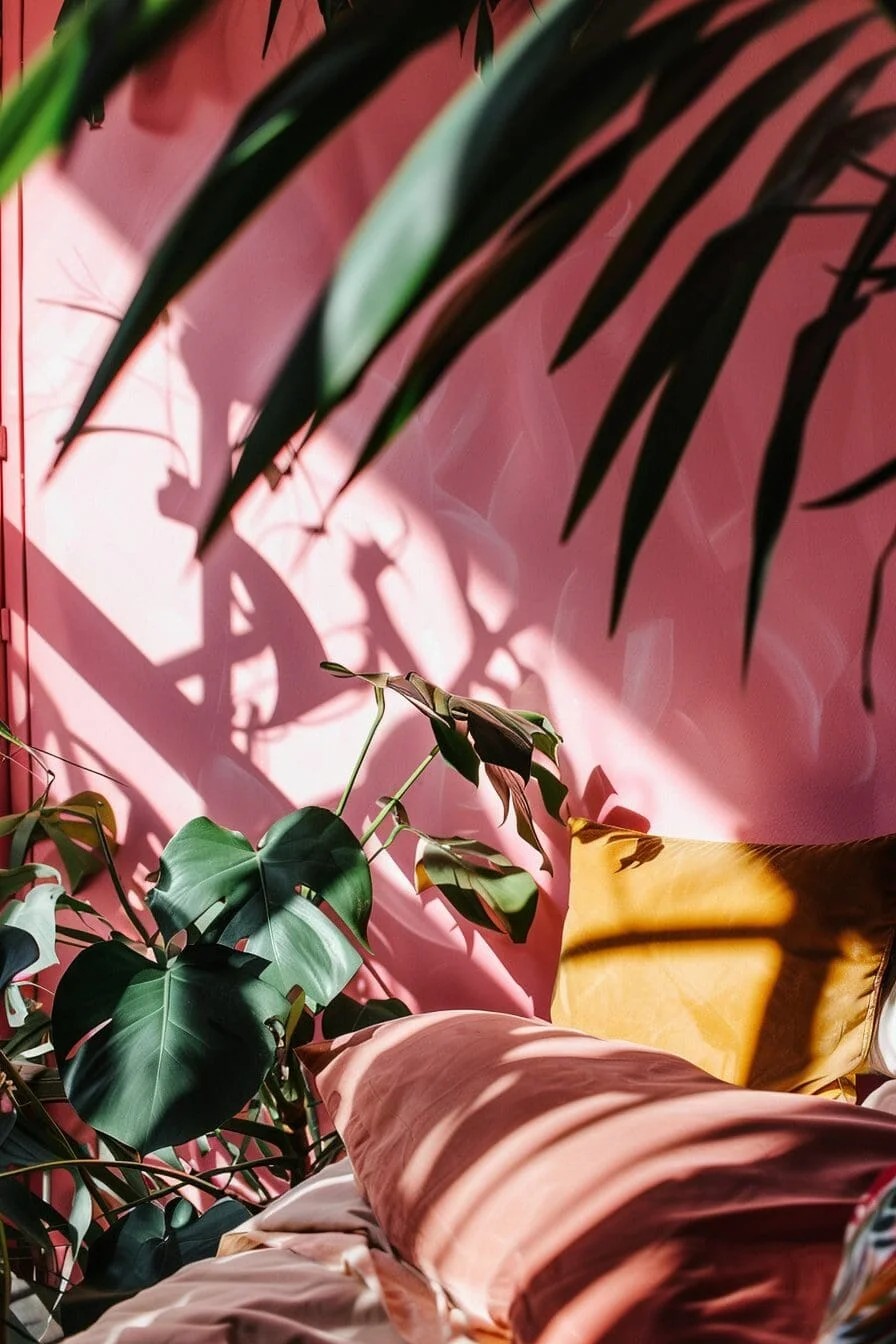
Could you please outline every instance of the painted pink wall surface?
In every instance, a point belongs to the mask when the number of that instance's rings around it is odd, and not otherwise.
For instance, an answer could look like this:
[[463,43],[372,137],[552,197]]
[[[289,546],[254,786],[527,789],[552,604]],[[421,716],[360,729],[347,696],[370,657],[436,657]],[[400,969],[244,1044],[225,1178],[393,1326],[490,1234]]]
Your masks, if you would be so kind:
[[[795,331],[821,308],[830,282],[823,267],[843,256],[855,218],[801,220],[761,291],[637,569],[618,636],[606,637],[614,549],[635,443],[566,547],[557,542],[582,451],[634,342],[698,239],[746,205],[782,132],[808,110],[807,98],[753,142],[737,168],[674,236],[624,309],[566,370],[550,378],[545,369],[576,304],[627,220],[684,143],[674,126],[561,264],[458,364],[384,460],[328,508],[413,345],[403,338],[385,353],[353,402],[320,434],[276,491],[257,485],[203,565],[192,559],[198,532],[238,434],[355,221],[421,127],[470,69],[453,42],[421,58],[325,148],[166,315],[61,471],[46,480],[57,440],[154,244],[254,87],[320,27],[313,0],[285,0],[268,64],[259,59],[267,5],[224,0],[177,51],[138,75],[109,105],[103,130],[82,133],[64,161],[38,167],[2,210],[2,401],[11,444],[4,470],[5,573],[12,624],[11,718],[36,744],[80,762],[81,770],[59,766],[57,794],[92,785],[108,793],[126,827],[123,874],[137,888],[173,830],[201,812],[256,838],[290,807],[336,801],[373,712],[367,692],[318,671],[324,657],[361,669],[414,670],[452,690],[547,712],[562,733],[572,812],[595,812],[606,800],[600,766],[623,804],[670,833],[783,841],[839,840],[893,830],[896,793],[896,628],[889,596],[875,661],[877,713],[867,716],[860,701],[859,654],[873,567],[893,525],[885,496],[824,516],[794,510],[776,558],[747,687],[739,681],[740,634],[756,473]],[[422,1008],[468,1005],[545,1013],[565,902],[564,831],[550,830],[554,867],[528,947],[460,926],[442,901],[416,897],[406,877],[412,846],[380,861],[373,939],[394,989]],[[798,498],[830,491],[891,455],[896,393],[884,306],[850,334],[813,418]],[[473,833],[531,861],[485,794],[431,770],[411,796],[412,816],[438,833]],[[407,775],[430,744],[426,723],[394,708],[349,815],[356,822]],[[697,109],[700,120],[752,76],[760,59],[844,14],[843,0],[818,0],[804,18],[780,27]],[[4,79],[51,27],[58,0],[3,0]],[[883,24],[860,33],[843,62],[884,42]],[[813,99],[844,73],[834,62],[813,90]],[[29,784],[21,771],[13,778],[20,803]]]

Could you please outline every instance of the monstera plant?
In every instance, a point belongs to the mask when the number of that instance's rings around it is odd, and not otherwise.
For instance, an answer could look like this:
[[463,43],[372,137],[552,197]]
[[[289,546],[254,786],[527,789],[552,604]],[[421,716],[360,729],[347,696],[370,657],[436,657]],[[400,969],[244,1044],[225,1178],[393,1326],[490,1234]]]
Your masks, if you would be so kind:
[[[315,1101],[292,1048],[318,1030],[329,1037],[409,1010],[394,996],[367,1000],[345,992],[360,969],[374,959],[368,936],[377,859],[403,835],[417,840],[412,879],[417,892],[442,896],[462,918],[518,942],[526,940],[539,892],[530,874],[476,836],[434,836],[415,827],[405,801],[414,784],[438,757],[475,785],[485,776],[522,837],[549,867],[526,791],[534,783],[545,813],[558,817],[566,793],[555,769],[560,738],[545,717],[450,694],[418,677],[366,673],[375,704],[374,720],[337,806],[303,806],[275,821],[258,843],[203,816],[187,822],[164,847],[150,889],[140,897],[123,889],[114,864],[115,822],[107,801],[91,792],[54,804],[46,787],[28,811],[0,820],[0,832],[11,837],[13,867],[0,871],[0,983],[11,1033],[0,1044],[0,1231],[2,1259],[34,1251],[39,1283],[67,1330],[81,1328],[103,1308],[214,1249],[222,1233],[335,1154],[339,1140],[319,1132]],[[433,744],[394,792],[378,798],[357,835],[342,817],[386,710],[387,692],[400,697],[430,720]],[[120,900],[121,917],[112,922],[84,896],[83,883],[105,868]],[[55,964],[63,947],[67,963],[47,1013],[36,975]],[[48,1171],[56,1177],[39,1196],[33,1178]],[[202,1214],[181,1193],[187,1187],[205,1201]],[[356,676],[343,666],[326,664],[335,677]],[[17,751],[29,750],[4,727],[3,734]],[[40,863],[27,855],[40,842]]]
[[[651,402],[622,516],[610,624],[618,620],[636,560],[759,287],[789,231],[806,214],[832,210],[856,217],[853,242],[818,275],[817,317],[795,332],[756,488],[752,563],[745,600],[744,661],[749,657],[769,565],[793,499],[811,411],[844,336],[893,285],[896,185],[877,157],[896,134],[896,106],[892,94],[892,0],[678,0],[544,0],[504,45],[493,55],[492,0],[319,0],[324,30],[244,110],[225,145],[153,256],[59,448],[64,454],[87,425],[106,390],[165,309],[277,188],[411,58],[455,30],[474,33],[476,64],[489,67],[438,114],[358,227],[310,313],[296,313],[296,336],[239,449],[236,468],[207,521],[206,542],[239,499],[297,434],[295,452],[356,387],[383,348],[433,294],[443,296],[395,391],[359,447],[355,473],[378,456],[469,344],[564,254],[644,152],[710,90],[724,87],[735,60],[751,53],[751,81],[681,135],[679,156],[627,223],[570,322],[551,364],[556,369],[585,347],[618,308],[669,236],[768,128],[774,137],[777,114],[799,99],[797,129],[780,130],[763,179],[746,209],[700,243],[641,334],[615,388],[607,388],[569,506],[564,535],[575,527],[639,419]],[[80,116],[96,119],[102,98],[123,76],[215,0],[66,0],[55,44],[35,60],[0,115],[0,189],[7,188],[40,152],[71,137]],[[896,459],[892,459],[813,507],[841,506],[895,479]],[[871,703],[870,662],[884,570],[896,540],[882,554],[874,580],[865,646],[864,696]],[[868,28],[877,32],[875,53],[850,56],[854,38]],[[259,0],[267,45],[281,0]],[[785,23],[798,14],[805,19],[797,44]],[[836,58],[841,75],[831,88],[827,68]],[[599,144],[565,165],[600,132]]]

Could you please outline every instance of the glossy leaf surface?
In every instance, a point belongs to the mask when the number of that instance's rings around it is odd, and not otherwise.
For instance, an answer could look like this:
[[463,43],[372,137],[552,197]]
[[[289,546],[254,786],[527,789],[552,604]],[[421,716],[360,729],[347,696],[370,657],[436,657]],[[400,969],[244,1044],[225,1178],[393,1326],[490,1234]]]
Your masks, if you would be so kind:
[[514,865],[503,855],[482,843],[460,837],[431,837],[421,841],[416,858],[415,882],[418,893],[436,887],[455,909],[471,922],[506,933],[515,942],[525,942],[537,907],[538,888],[530,874]]
[[260,980],[258,959],[220,947],[191,947],[165,965],[155,964],[122,943],[110,942],[89,948],[78,956],[60,980],[53,1011],[53,1033],[60,1073],[72,1105],[89,1124],[142,1152],[189,1141],[216,1128],[242,1107],[256,1091],[274,1060],[274,1039],[267,1020],[286,1017],[289,1005],[273,987]]

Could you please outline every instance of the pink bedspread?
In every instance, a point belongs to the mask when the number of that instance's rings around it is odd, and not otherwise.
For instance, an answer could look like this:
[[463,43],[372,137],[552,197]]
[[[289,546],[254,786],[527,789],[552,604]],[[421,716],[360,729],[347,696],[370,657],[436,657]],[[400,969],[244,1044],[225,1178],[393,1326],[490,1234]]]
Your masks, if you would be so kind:
[[395,1259],[354,1181],[349,1163],[341,1162],[294,1190],[222,1240],[218,1259],[195,1263],[106,1313],[91,1329],[71,1338],[82,1344],[246,1344],[423,1344],[470,1344],[464,1322],[437,1287]]

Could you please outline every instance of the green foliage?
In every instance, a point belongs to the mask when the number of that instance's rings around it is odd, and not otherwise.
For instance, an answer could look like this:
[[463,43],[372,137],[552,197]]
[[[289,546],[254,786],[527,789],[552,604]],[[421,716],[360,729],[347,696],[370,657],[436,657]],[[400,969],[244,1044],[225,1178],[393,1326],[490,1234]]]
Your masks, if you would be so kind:
[[[329,1160],[339,1142],[320,1136],[314,1101],[293,1050],[319,1030],[329,1037],[408,1013],[407,1005],[392,997],[363,1001],[344,991],[372,954],[367,935],[373,900],[372,862],[406,833],[417,837],[414,888],[444,897],[462,917],[497,934],[524,941],[535,913],[539,889],[531,876],[496,850],[474,838],[431,836],[412,825],[404,799],[438,754],[450,765],[475,761],[475,770],[460,771],[475,783],[483,770],[502,794],[512,779],[518,827],[543,856],[525,789],[532,778],[554,816],[565,792],[554,770],[560,738],[545,717],[453,695],[419,677],[368,672],[377,713],[337,809],[308,805],[277,820],[257,844],[203,816],[187,822],[162,850],[154,886],[138,901],[123,890],[112,860],[116,824],[107,800],[94,793],[53,804],[48,787],[29,810],[0,820],[21,862],[0,872],[0,978],[12,1033],[0,1046],[0,1219],[47,1264],[64,1242],[74,1269],[60,1314],[67,1330],[83,1329],[105,1308],[199,1256],[212,1253],[219,1237],[282,1188]],[[358,837],[341,816],[385,712],[385,692],[426,715],[437,741],[401,785],[377,800],[373,820]],[[28,857],[34,845],[54,845],[64,859],[71,844],[102,859],[128,929],[115,926],[87,899],[69,894],[55,865]],[[57,959],[60,945],[76,951],[60,979],[49,1015],[40,1008],[34,976]],[[36,1195],[30,1179],[49,1170],[69,1173],[48,1199]],[[65,1100],[80,1119],[77,1141],[47,1105]],[[178,1193],[185,1185],[201,1193],[209,1205],[202,1216]],[[215,1159],[208,1174],[197,1170],[192,1144]],[[68,863],[70,882],[86,880],[82,863]],[[6,729],[11,747],[42,760]],[[325,665],[336,676],[356,675],[337,665]]]
[[191,946],[161,965],[120,942],[112,941],[87,948],[76,958],[59,983],[52,1016],[54,1049],[66,1095],[79,1114],[97,1129],[144,1153],[189,1141],[220,1126],[241,1109],[258,1090],[274,1061],[275,1039],[268,1024],[287,1017],[286,999],[260,978],[258,959],[220,946]]
[[[619,308],[667,240],[725,177],[735,173],[760,132],[779,140],[781,174],[740,214],[702,241],[641,335],[597,417],[568,510],[564,536],[575,528],[651,400],[621,523],[610,612],[611,630],[619,620],[636,562],[766,273],[796,220],[829,207],[827,192],[857,172],[865,173],[861,200],[846,204],[861,220],[851,256],[830,263],[844,278],[794,342],[756,489],[752,563],[745,597],[744,662],[748,660],[774,551],[793,504],[811,412],[845,335],[894,284],[894,269],[881,257],[896,231],[887,173],[869,159],[896,131],[892,102],[857,111],[893,54],[883,44],[895,10],[890,0],[856,0],[843,21],[780,53],[766,39],[781,23],[819,0],[756,0],[730,14],[730,0],[685,0],[670,14],[655,0],[552,0],[496,51],[491,0],[318,0],[327,31],[259,95],[242,115],[222,153],[162,242],[62,441],[63,452],[83,429],[111,383],[166,306],[322,141],[392,79],[407,59],[456,28],[483,72],[436,117],[357,228],[271,384],[203,534],[206,543],[240,497],[268,470],[283,445],[308,424],[313,433],[364,378],[382,348],[437,291],[443,295],[392,396],[361,443],[352,477],[377,458],[476,337],[561,257],[654,141],[723,83],[734,60],[751,61],[752,80],[685,137],[675,162],[626,225],[570,322],[552,366],[556,368],[588,345]],[[87,102],[80,66],[87,11],[93,15],[90,94],[101,94],[157,31],[121,21],[115,0],[69,1],[51,64],[38,62],[0,117],[0,186],[10,183],[39,152],[71,129],[73,108]],[[834,57],[850,68],[839,98],[822,101],[786,143],[787,112],[802,106]],[[863,694],[870,705],[870,660],[889,545],[880,558],[865,641]],[[879,59],[850,57],[855,32],[871,22],[879,27]],[[445,751],[469,778],[474,762],[444,726],[434,728]],[[598,131],[606,132],[598,150],[566,172],[563,166]],[[864,492],[885,487],[892,475],[884,469],[867,474]],[[281,7],[268,0],[265,49]]]
[[0,194],[6,191],[42,154],[67,142],[81,116],[92,122],[101,119],[102,100],[135,66],[149,57],[196,17],[210,0],[66,0],[60,16],[54,41],[32,60],[15,95],[4,99],[0,115]]
[[418,893],[436,887],[460,914],[473,922],[489,928],[497,927],[508,934],[514,942],[525,942],[534,915],[537,886],[525,870],[513,865],[502,855],[482,843],[460,837],[422,837],[416,861],[415,880]]
[[164,1205],[151,1203],[141,1205],[114,1223],[91,1244],[84,1280],[66,1295],[63,1303],[62,1322],[66,1335],[86,1329],[103,1311],[188,1264],[215,1254],[221,1237],[245,1221],[248,1215],[245,1205],[223,1195],[206,1213],[199,1215],[193,1205],[183,1198],[175,1197]]

